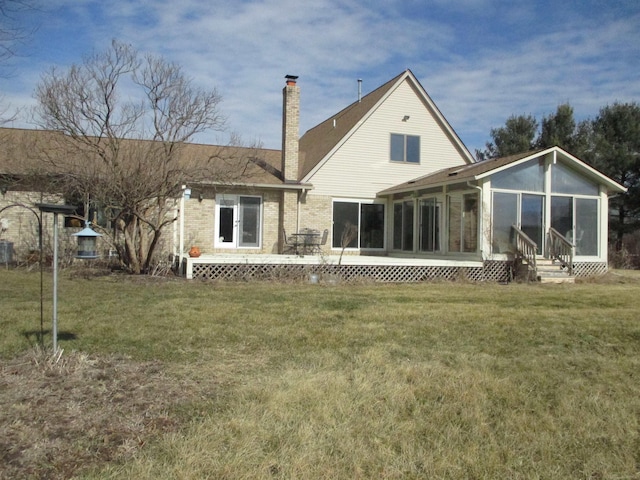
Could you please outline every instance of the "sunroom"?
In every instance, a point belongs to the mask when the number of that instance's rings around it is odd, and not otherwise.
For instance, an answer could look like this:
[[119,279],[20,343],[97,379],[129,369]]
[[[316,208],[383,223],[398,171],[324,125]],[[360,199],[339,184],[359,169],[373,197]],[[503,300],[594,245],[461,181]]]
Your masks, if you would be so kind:
[[516,257],[533,269],[543,259],[557,260],[564,269],[577,275],[604,273],[607,263],[608,195],[624,192],[625,188],[560,148],[552,148],[442,170],[381,192],[379,196],[387,198],[391,206],[390,250],[392,254],[465,259],[474,258],[484,261],[513,261]]

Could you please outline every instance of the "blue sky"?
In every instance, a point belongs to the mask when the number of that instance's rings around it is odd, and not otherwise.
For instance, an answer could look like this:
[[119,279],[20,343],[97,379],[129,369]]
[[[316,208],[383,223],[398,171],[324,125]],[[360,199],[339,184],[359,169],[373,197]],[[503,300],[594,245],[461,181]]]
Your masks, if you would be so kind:
[[[502,126],[511,114],[531,114],[540,120],[566,101],[574,107],[577,120],[594,117],[602,106],[616,102],[640,101],[640,0],[553,0],[531,1],[507,0],[310,0],[136,0],[53,0],[37,12],[29,13],[28,23],[37,29],[18,49],[19,54],[2,67],[6,73],[0,80],[3,102],[14,108],[34,105],[32,94],[41,74],[53,65],[62,68],[81,61],[83,55],[106,49],[113,38],[131,44],[140,51],[158,54],[179,63],[199,87],[216,87],[223,97],[222,110],[227,117],[229,130],[240,134],[245,144],[260,142],[265,148],[280,148],[282,92],[285,74],[298,74],[301,91],[301,134],[357,99],[357,80],[362,78],[364,95],[410,67],[471,152],[489,140],[491,128]],[[204,142],[225,142],[225,138],[213,135],[197,138]],[[10,126],[29,126],[26,115]]]

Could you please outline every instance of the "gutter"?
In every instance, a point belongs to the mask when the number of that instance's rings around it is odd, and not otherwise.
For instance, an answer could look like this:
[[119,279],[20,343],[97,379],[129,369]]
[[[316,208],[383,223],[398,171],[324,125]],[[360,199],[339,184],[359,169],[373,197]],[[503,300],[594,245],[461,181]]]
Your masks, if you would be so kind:
[[255,188],[268,189],[285,190],[308,191],[314,188],[313,184],[305,183],[290,183],[276,184],[244,183],[208,182],[204,183],[200,182],[194,182],[193,185],[206,186],[240,187],[247,188]]

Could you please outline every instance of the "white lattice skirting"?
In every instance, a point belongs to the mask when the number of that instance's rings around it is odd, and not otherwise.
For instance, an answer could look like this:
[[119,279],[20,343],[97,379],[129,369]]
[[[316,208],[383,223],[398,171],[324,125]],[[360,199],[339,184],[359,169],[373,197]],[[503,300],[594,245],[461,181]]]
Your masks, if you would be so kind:
[[603,275],[607,273],[608,269],[607,264],[603,262],[579,262],[574,264],[574,275],[577,277],[586,277]]
[[[260,280],[295,280],[306,279],[314,273],[320,281],[338,278],[346,282],[365,281],[395,283],[443,280],[454,281],[454,280],[504,282],[512,281],[512,261],[486,261],[480,267],[458,266],[393,265],[342,265],[294,264],[202,263],[192,263],[192,279],[241,281]],[[575,276],[580,277],[601,275],[607,272],[607,263],[587,262],[574,264]]]
[[269,280],[302,279],[308,278],[312,274],[318,275],[318,280],[329,279],[339,277],[341,281],[404,282],[417,282],[441,280],[494,281],[498,282],[509,281],[511,273],[511,262],[492,261],[486,263],[481,267],[390,265],[315,265],[293,264],[219,264],[198,263],[192,265],[192,277],[209,280]]

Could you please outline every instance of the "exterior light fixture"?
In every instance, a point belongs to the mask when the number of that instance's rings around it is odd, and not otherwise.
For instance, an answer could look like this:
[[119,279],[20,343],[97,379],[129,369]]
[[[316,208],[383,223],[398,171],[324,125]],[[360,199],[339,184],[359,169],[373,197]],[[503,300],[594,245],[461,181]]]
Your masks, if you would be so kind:
[[407,122],[410,118],[410,116],[409,115],[405,115],[402,120],[403,122]]

